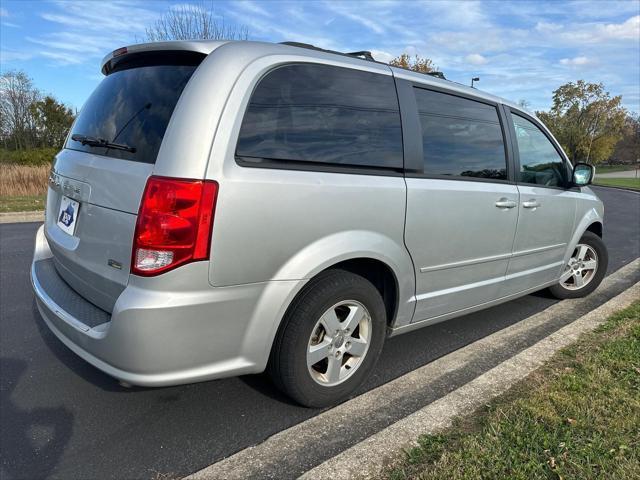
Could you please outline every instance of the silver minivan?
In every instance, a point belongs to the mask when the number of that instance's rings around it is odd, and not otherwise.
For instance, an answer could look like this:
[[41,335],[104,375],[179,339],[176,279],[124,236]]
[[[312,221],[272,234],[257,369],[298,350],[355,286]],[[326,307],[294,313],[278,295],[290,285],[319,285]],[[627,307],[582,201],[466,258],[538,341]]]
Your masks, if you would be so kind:
[[208,41],[183,41],[135,45],[115,50],[102,61],[104,78],[84,105],[50,173],[45,222],[37,234],[31,277],[41,316],[56,336],[82,358],[124,383],[143,386],[165,386],[268,371],[277,386],[304,406],[325,406],[347,398],[372,370],[386,338],[482,309],[547,287],[558,299],[585,296],[597,287],[607,270],[607,253],[602,238],[603,204],[588,187],[594,172],[586,163],[572,166],[551,133],[536,118],[513,103],[449,81],[375,62],[368,52],[337,53],[302,44]]

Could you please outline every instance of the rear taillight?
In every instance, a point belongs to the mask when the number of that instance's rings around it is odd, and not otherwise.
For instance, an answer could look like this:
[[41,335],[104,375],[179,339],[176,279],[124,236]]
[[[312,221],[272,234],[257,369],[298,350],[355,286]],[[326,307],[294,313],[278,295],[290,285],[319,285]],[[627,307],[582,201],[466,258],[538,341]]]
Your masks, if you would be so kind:
[[214,181],[177,179],[153,176],[148,179],[139,210],[134,237],[131,272],[136,275],[151,276],[159,274],[191,261],[204,260],[209,259],[212,228],[218,189],[218,184]]

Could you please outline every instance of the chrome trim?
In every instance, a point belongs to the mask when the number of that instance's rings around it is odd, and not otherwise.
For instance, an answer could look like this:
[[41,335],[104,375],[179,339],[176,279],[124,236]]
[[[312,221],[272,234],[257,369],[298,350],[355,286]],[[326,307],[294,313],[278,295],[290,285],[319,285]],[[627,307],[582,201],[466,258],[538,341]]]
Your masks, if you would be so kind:
[[512,254],[508,253],[506,254],[501,254],[492,256],[482,257],[474,259],[461,261],[438,265],[430,267],[421,267],[419,272],[424,273],[434,271],[442,270],[450,268],[454,268],[471,265],[490,262],[493,261],[507,259],[511,258]]
[[567,243],[560,243],[562,244],[557,244],[541,247],[525,250],[518,251],[513,253],[511,257],[515,257],[522,256],[537,253],[560,248],[565,248],[567,245]]
[[558,244],[520,251],[511,253],[477,258],[463,261],[455,262],[427,267],[421,267],[419,272],[424,273],[441,270],[461,267],[501,260],[532,254],[538,253],[559,248],[563,248],[567,246],[566,242],[561,244]]
[[392,337],[434,324],[438,323],[470,313],[488,308],[545,288],[557,283],[557,279],[553,281],[544,283],[531,288],[480,304],[451,312],[428,318],[419,320],[402,326],[390,328],[387,336]]

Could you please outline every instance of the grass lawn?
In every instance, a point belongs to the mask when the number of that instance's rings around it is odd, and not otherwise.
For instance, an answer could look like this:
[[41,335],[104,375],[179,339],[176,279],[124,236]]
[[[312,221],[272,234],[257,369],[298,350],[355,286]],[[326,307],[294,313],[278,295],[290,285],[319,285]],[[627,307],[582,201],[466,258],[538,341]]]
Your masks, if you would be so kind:
[[420,437],[420,446],[408,451],[402,464],[386,474],[393,480],[409,478],[454,480],[482,478],[487,479],[640,479],[640,300],[631,307],[613,316],[597,331],[586,335],[575,345],[559,352],[550,362],[476,414],[458,422],[453,428],[441,434]]
[[610,166],[596,166],[596,172],[599,173],[612,173],[616,172],[632,170],[636,169],[636,165],[612,165]]
[[0,212],[32,211],[43,210],[45,209],[45,203],[46,195],[27,195],[23,196],[0,196]]
[[599,178],[595,177],[594,184],[598,185],[620,187],[633,189],[640,190],[640,178]]

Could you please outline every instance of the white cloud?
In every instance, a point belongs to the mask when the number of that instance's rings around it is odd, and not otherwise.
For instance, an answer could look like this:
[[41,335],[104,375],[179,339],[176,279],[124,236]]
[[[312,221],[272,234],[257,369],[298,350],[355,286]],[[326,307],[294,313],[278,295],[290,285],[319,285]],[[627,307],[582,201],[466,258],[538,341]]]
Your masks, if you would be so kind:
[[388,52],[380,50],[371,50],[371,53],[375,60],[378,61],[382,62],[387,63],[394,59],[396,56]]
[[3,8],[0,8],[0,17],[8,17],[9,15],[7,9]]
[[487,63],[487,58],[478,53],[474,53],[466,56],[465,59],[468,63],[475,65],[482,65]]
[[61,66],[68,65],[75,65],[84,63],[85,59],[80,56],[69,54],[68,52],[44,51],[39,52],[41,56],[54,60],[56,64]]
[[4,63],[16,61],[22,61],[31,59],[33,56],[33,54],[26,52],[17,51],[6,49],[2,49],[0,52],[0,63]]
[[347,19],[360,24],[378,34],[385,34],[386,30],[381,24],[371,19],[370,16],[362,14],[362,6],[358,6],[357,10],[353,11],[347,6],[348,4],[341,3],[327,2],[326,7],[333,12]]
[[245,0],[241,1],[238,1],[233,4],[233,6],[240,9],[252,14],[256,14],[261,15],[267,17],[272,17],[272,14],[266,10],[256,2],[249,0]]
[[52,33],[40,34],[36,30],[24,39],[41,47],[34,51],[34,56],[40,56],[52,60],[55,65],[83,64],[88,60],[96,62],[109,52],[119,47],[136,42],[137,36],[144,37],[146,27],[152,24],[159,17],[160,12],[149,9],[136,2],[58,1],[49,4],[48,10],[37,14],[43,19],[47,21],[53,29]]
[[560,64],[568,66],[582,66],[587,65],[594,62],[593,61],[593,60],[585,56],[576,56],[578,57],[570,58],[563,58],[560,60]]
[[615,39],[636,39],[640,38],[640,14],[630,18],[621,24],[607,24],[603,25],[598,28],[603,37]]

